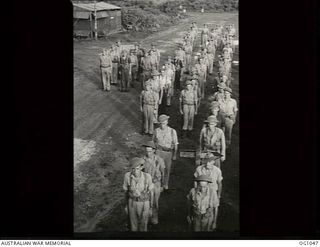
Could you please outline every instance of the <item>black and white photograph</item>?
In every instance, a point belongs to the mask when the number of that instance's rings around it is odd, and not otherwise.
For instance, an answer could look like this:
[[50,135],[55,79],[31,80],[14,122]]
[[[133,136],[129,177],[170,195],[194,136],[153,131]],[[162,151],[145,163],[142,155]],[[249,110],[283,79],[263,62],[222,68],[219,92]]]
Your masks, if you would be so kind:
[[110,232],[207,232],[234,237],[239,237],[239,118],[240,114],[239,89],[239,49],[238,0],[182,0],[178,1],[166,0],[115,0],[111,1],[73,1],[74,87],[74,233]]

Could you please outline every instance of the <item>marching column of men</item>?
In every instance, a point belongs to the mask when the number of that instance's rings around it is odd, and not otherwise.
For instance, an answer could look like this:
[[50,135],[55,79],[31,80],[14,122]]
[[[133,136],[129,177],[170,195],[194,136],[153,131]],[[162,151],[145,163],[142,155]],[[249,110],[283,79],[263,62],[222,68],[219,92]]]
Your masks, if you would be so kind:
[[[123,188],[126,192],[127,212],[131,231],[147,231],[148,222],[155,226],[160,222],[158,217],[160,196],[162,192],[170,193],[169,186],[170,173],[173,168],[173,161],[177,159],[178,143],[178,138],[176,130],[168,126],[169,116],[163,114],[158,116],[159,106],[164,105],[169,108],[172,104],[172,97],[179,93],[179,112],[183,115],[182,138],[191,138],[193,129],[194,119],[206,96],[208,96],[209,110],[207,117],[200,132],[198,149],[201,155],[201,161],[194,173],[194,186],[187,195],[188,207],[187,223],[192,231],[212,231],[217,228],[218,208],[222,191],[222,176],[221,167],[226,158],[226,151],[230,148],[233,126],[236,120],[238,108],[236,100],[232,98],[232,62],[234,50],[233,41],[236,32],[233,25],[222,26],[214,25],[210,30],[207,24],[200,30],[194,21],[175,52],[174,60],[169,56],[162,67],[160,63],[160,53],[155,44],[151,44],[151,48],[146,52],[137,42],[129,52],[122,48],[120,40],[108,49],[104,49],[100,57],[100,61],[103,90],[110,91],[110,85],[119,85],[120,91],[126,92],[137,83],[141,82],[140,106],[143,122],[142,134],[149,135],[153,140],[143,144],[146,154],[143,158],[135,157],[130,162],[132,170],[125,174]],[[215,65],[218,71],[213,81],[215,92],[211,92],[208,86],[209,75],[213,74]],[[200,45],[200,50],[196,50],[198,46],[198,41]],[[159,128],[154,128],[154,124],[158,124]]]

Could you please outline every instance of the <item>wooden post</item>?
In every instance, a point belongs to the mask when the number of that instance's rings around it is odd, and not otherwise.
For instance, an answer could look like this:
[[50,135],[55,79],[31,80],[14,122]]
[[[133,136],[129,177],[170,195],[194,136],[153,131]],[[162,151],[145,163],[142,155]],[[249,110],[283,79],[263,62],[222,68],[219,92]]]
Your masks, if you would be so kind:
[[94,24],[95,36],[95,40],[97,40],[98,36],[97,20],[96,3],[96,0],[94,2]]
[[91,35],[91,39],[93,39],[93,34],[92,21],[92,14],[90,11],[90,25]]

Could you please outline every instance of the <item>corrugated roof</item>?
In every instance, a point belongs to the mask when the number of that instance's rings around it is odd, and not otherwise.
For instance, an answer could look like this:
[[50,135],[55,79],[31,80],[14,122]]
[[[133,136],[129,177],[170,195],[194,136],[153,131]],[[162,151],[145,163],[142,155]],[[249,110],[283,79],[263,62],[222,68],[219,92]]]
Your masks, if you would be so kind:
[[[96,9],[97,11],[106,10],[113,10],[120,9],[122,8],[108,3],[102,2],[97,2],[96,5]],[[73,5],[79,8],[84,9],[88,11],[94,11],[94,3],[81,3],[77,2],[76,4],[74,1]]]

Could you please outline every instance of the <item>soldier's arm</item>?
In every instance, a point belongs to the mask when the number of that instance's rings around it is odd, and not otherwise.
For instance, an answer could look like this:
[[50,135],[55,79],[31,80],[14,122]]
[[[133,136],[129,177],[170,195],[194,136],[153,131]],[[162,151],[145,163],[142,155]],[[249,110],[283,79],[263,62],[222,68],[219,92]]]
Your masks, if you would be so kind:
[[200,133],[199,144],[200,152],[202,149],[203,135],[203,133],[204,129],[202,129]]
[[160,86],[160,92],[159,105],[161,104],[163,96],[163,88],[164,87]]
[[197,114],[198,104],[198,99],[197,94],[194,90],[195,94],[194,92],[194,99],[195,103],[194,101],[195,107],[195,114]]
[[126,173],[124,177],[123,189],[126,193],[128,190],[128,177]]
[[142,91],[140,95],[140,111],[143,112],[143,97],[144,91]]
[[223,156],[221,158],[222,161],[226,160],[225,159],[226,153],[226,149],[225,136],[223,131],[221,131],[221,153]]
[[165,168],[166,170],[164,161],[160,156],[159,159],[160,157],[159,162],[159,167],[161,174],[161,187],[163,187],[164,183],[165,170]]
[[179,98],[179,110],[182,115],[183,115],[183,112],[182,107],[183,109],[182,104],[182,93],[183,95],[182,91]]
[[238,110],[237,105],[236,99],[235,101],[234,99],[235,104],[233,109],[234,113],[234,122],[235,122]]
[[217,193],[219,199],[221,197],[222,189],[222,178],[223,180],[222,175],[221,169],[217,180],[218,188],[218,190]]
[[173,160],[176,160],[177,156],[178,146],[178,140],[176,131],[174,129],[174,147]]
[[[192,197],[191,190],[187,196],[187,213],[188,217],[191,217],[192,213]],[[189,223],[191,223],[190,221]]]

